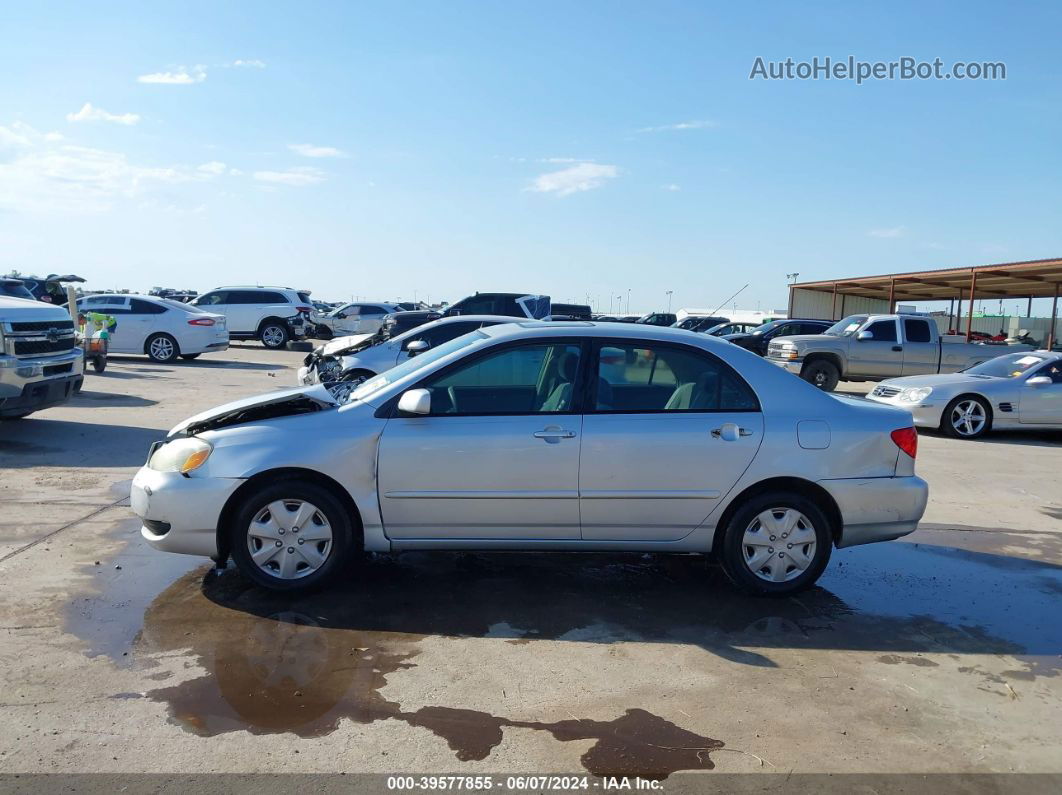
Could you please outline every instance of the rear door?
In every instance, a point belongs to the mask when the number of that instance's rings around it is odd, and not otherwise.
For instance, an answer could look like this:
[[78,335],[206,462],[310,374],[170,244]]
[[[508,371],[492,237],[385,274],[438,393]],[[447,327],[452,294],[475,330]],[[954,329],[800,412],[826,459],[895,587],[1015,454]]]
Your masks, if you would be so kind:
[[755,456],[763,436],[763,422],[757,398],[745,381],[727,364],[701,349],[653,342],[603,340],[596,344],[591,362],[591,401],[584,415],[579,483],[582,539],[596,541],[673,541],[683,538],[702,524],[743,474]]
[[897,332],[898,320],[894,318],[874,322],[861,331],[870,331],[873,336],[871,339],[858,340],[858,333],[849,346],[849,359],[848,374],[855,376],[863,375],[881,378],[896,377],[902,373],[903,351]]
[[579,539],[578,477],[582,418],[577,411],[578,375],[584,347],[578,340],[524,342],[495,348],[434,374],[418,385],[431,391],[431,415],[393,418],[388,421],[378,446],[378,485],[381,509],[387,535],[393,539],[422,539],[520,541],[540,539]]
[[334,315],[333,326],[333,330],[334,336],[344,336],[359,333],[360,311],[360,305],[356,304],[350,304],[343,307]]
[[902,372],[903,376],[936,373],[939,361],[940,348],[938,343],[934,341],[929,319],[913,317],[902,319],[903,334],[902,353]]

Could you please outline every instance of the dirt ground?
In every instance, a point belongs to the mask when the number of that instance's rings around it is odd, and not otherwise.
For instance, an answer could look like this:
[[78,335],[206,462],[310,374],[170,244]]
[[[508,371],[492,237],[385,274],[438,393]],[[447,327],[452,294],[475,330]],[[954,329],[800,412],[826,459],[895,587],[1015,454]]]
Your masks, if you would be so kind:
[[1062,434],[998,434],[974,443],[921,433],[918,472],[930,482],[931,498],[922,529],[902,541],[838,551],[818,588],[785,600],[743,598],[694,556],[418,554],[375,557],[355,582],[297,600],[259,593],[231,569],[215,574],[206,560],[157,553],[142,542],[128,506],[128,484],[152,442],[180,419],[217,403],[291,385],[301,352],[270,352],[250,343],[194,362],[162,367],[138,357],[113,358],[104,375],[91,374],[75,402],[0,427],[0,773],[555,772],[648,776],[671,781],[725,773],[1062,773]]

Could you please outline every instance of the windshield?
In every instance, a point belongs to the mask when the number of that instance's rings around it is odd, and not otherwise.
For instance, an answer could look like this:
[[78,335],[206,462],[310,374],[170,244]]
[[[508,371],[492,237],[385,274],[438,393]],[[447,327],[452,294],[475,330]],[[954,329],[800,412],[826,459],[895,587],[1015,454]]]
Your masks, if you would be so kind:
[[1018,353],[996,357],[964,370],[966,374],[1000,378],[1016,378],[1026,373],[1031,369],[1045,362],[1046,358],[1041,356]]
[[410,358],[391,369],[364,382],[350,395],[352,401],[365,399],[386,386],[396,382],[415,370],[428,365],[452,353],[481,340],[486,339],[487,335],[480,331],[472,331],[429,350],[415,357]]
[[851,315],[839,321],[824,331],[823,334],[846,337],[853,335],[861,325],[866,322],[869,316],[865,315]]
[[20,282],[14,281],[4,281],[0,283],[0,295],[5,295],[11,297],[28,299],[33,300],[33,297],[29,290]]
[[771,321],[765,323],[750,330],[748,333],[755,335],[761,335],[774,328],[775,326],[775,321]]

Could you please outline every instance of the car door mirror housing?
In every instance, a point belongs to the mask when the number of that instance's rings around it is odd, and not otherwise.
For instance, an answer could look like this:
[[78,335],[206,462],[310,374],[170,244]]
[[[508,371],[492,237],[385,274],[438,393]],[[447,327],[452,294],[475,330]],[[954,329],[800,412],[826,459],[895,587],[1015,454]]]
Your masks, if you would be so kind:
[[1026,384],[1031,387],[1036,388],[1048,386],[1053,383],[1052,379],[1048,376],[1036,376],[1027,380]]
[[874,336],[872,332],[865,330],[857,333],[856,338],[858,341],[862,341],[873,340]]
[[410,356],[414,356],[425,351],[429,348],[428,342],[424,340],[413,340],[407,345],[406,349]]
[[431,406],[431,394],[429,390],[421,388],[407,390],[401,396],[399,400],[398,407],[399,412],[403,414],[423,416],[430,414]]

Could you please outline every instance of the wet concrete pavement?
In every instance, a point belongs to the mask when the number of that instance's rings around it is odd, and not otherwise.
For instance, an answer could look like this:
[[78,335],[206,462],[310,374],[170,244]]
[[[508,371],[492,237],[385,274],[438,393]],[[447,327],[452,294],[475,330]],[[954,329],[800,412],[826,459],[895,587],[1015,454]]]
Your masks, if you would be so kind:
[[[230,353],[238,367],[156,367],[132,359],[118,363],[108,388],[128,395],[55,409],[0,435],[3,582],[0,771],[558,771],[674,778],[690,771],[840,772],[1058,771],[1062,688],[1062,494],[1058,477],[1062,437],[1049,434],[974,446],[923,435],[918,469],[932,484],[927,525],[908,540],[837,552],[818,588],[784,600],[747,598],[695,556],[409,553],[371,558],[344,587],[296,599],[256,591],[233,569],[218,573],[198,559],[158,554],[142,543],[122,501],[122,488],[156,434],[196,409],[243,394],[287,385],[296,356],[245,348]],[[1007,471],[995,488],[981,491],[985,471]],[[1002,527],[982,522],[1002,515]],[[91,376],[86,388],[104,392]]]

